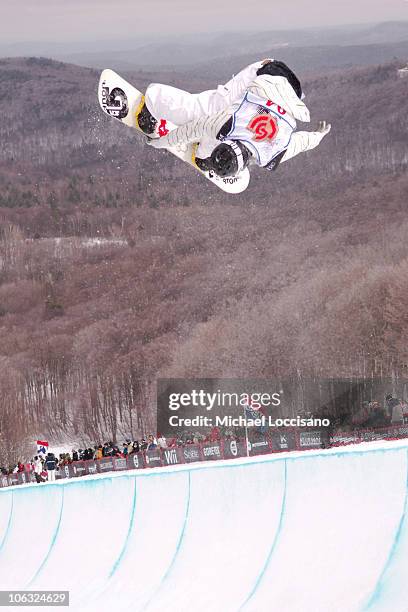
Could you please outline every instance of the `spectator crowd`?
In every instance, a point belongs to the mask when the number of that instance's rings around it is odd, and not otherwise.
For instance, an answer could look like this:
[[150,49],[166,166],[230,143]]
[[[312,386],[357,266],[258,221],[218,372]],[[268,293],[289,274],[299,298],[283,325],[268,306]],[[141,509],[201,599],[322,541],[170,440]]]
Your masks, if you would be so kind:
[[[28,471],[34,472],[37,483],[55,480],[55,473],[61,468],[74,462],[80,461],[97,460],[110,457],[120,457],[125,458],[129,455],[141,452],[154,450],[158,448],[162,449],[180,447],[185,445],[216,441],[222,439],[219,429],[214,427],[210,434],[206,436],[198,432],[193,434],[185,432],[179,437],[167,439],[162,435],[155,436],[151,434],[139,440],[126,440],[120,445],[115,444],[111,441],[85,448],[73,449],[68,453],[61,453],[57,459],[53,453],[35,455],[28,463],[19,462],[8,469],[1,467],[0,471],[3,476]],[[222,437],[227,439],[236,438],[232,431],[227,431]]]
[[[60,454],[58,460],[53,453],[35,455],[27,464],[20,461],[10,468],[0,467],[0,474],[5,476],[29,471],[33,472],[37,483],[55,480],[55,474],[62,467],[78,461],[98,460],[109,457],[124,458],[132,454],[154,450],[158,448],[162,449],[180,447],[192,444],[218,441],[222,439],[240,439],[233,431],[224,431],[222,437],[219,428],[214,427],[207,436],[200,433],[183,432],[180,436],[167,439],[162,435],[155,436],[151,434],[139,440],[125,440],[120,446],[110,441],[85,448],[74,449],[69,453]],[[408,424],[408,404],[388,393],[383,406],[377,401],[365,401],[359,409],[351,415],[344,415],[346,419],[331,419],[332,429],[350,430],[386,427],[390,425]]]

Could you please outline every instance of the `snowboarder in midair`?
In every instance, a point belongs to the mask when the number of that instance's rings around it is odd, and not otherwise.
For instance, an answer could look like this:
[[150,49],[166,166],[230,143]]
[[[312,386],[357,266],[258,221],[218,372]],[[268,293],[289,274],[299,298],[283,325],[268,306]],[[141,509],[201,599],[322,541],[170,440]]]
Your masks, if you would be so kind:
[[[292,70],[284,63],[277,60],[267,59],[248,66],[223,86],[197,94],[192,94],[167,85],[153,83],[147,88],[144,100],[137,117],[139,127],[148,137],[148,144],[156,148],[180,147],[195,142],[194,162],[201,170],[210,171],[221,177],[236,176],[251,163],[270,170],[275,170],[279,164],[300,153],[316,147],[332,127],[324,121],[319,122],[317,131],[296,131],[296,120],[310,122],[310,113],[303,101],[304,96],[300,82]],[[154,137],[157,133],[158,121],[164,118],[180,127],[168,133],[165,129],[160,138]]]

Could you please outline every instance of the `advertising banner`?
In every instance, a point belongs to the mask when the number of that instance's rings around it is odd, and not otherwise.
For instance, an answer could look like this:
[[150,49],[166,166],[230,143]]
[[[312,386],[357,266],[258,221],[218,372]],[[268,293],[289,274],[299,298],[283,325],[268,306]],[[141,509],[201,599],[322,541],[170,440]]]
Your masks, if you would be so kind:
[[241,441],[231,440],[225,440],[224,445],[224,455],[225,459],[230,459],[240,457],[246,457],[246,443]]
[[9,487],[10,486],[18,485],[19,483],[19,481],[18,474],[12,474],[8,476]]
[[126,458],[118,457],[117,457],[113,459],[113,462],[115,471],[122,471],[127,469],[127,462]]
[[21,472],[17,474],[18,478],[18,484],[24,484],[29,483],[35,481],[35,477],[33,480],[31,477],[31,473],[29,472]]
[[256,439],[248,442],[249,454],[250,456],[254,456],[264,454],[270,452],[270,446],[268,438],[264,437],[260,437]]
[[161,455],[159,449],[152,449],[154,450],[146,451],[145,454],[145,461],[146,467],[150,468],[157,467],[162,465]]
[[387,430],[381,429],[383,430],[375,430],[377,431],[371,430],[365,430],[360,432],[360,436],[362,441],[367,441],[384,440],[390,437],[392,437],[391,434],[391,430],[389,429],[385,429]]
[[98,461],[98,470],[101,474],[102,473],[115,470],[114,469],[113,457],[106,457],[99,460]]
[[145,463],[143,453],[133,453],[128,456],[126,460],[127,462],[128,469],[142,469],[145,467]]
[[272,450],[273,452],[286,451],[291,451],[296,449],[296,437],[295,432],[291,431],[284,431],[280,432],[276,432],[272,433],[270,437]]
[[393,438],[403,438],[408,437],[408,425],[401,425],[399,426],[391,427],[389,431],[388,432],[388,437]]
[[85,462],[83,461],[77,461],[79,462],[74,462],[71,464],[73,476],[76,477],[80,477],[85,475],[88,473],[86,467]]
[[300,450],[303,450],[317,448],[325,448],[328,444],[328,432],[320,430],[316,430],[314,431],[303,431],[299,432],[299,446]]
[[60,469],[60,476],[63,478],[71,478],[75,476],[73,465],[74,464],[69,464],[62,466]]
[[0,477],[0,488],[4,488],[9,486],[8,477],[4,475],[3,475],[1,476]]
[[87,474],[91,475],[99,473],[98,472],[98,462],[93,460],[89,460],[85,462],[86,470]]
[[183,454],[182,449],[178,447],[164,449],[163,448],[161,452],[162,456],[162,461],[164,465],[174,465],[186,463],[185,462]]
[[203,460],[218,460],[223,458],[222,453],[221,446],[221,442],[215,442],[211,443],[206,443],[202,445],[202,454]]
[[55,476],[56,480],[64,479],[68,477],[67,476],[64,466],[60,466],[60,467],[56,469]]
[[361,442],[361,440],[359,432],[339,432],[330,436],[330,444],[334,446],[339,445],[344,445]]
[[188,463],[193,462],[201,461],[201,454],[199,445],[188,445],[182,448],[184,462]]

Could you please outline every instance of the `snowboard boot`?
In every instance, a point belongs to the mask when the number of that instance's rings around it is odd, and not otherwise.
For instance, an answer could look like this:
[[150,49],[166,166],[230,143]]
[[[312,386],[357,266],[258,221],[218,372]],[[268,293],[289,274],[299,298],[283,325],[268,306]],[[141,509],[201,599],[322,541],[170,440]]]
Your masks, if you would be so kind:
[[136,120],[139,127],[145,134],[150,136],[155,133],[156,128],[158,121],[153,116],[148,109],[144,100],[140,110],[137,114]]

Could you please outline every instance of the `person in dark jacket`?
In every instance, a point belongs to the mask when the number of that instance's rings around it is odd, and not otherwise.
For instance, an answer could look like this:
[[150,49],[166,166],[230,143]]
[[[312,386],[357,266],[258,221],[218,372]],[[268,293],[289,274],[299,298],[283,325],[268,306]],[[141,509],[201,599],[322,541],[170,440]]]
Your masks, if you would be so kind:
[[389,393],[385,398],[385,402],[387,409],[388,414],[391,420],[391,422],[396,423],[400,421],[402,424],[403,420],[402,409],[400,409],[401,404],[401,400],[400,400]]
[[157,444],[155,439],[153,435],[149,435],[148,437],[147,446],[147,451],[156,449],[157,448]]
[[54,454],[50,452],[49,452],[46,457],[45,462],[45,467],[47,471],[48,475],[48,481],[51,482],[55,481],[55,475],[57,464],[57,460]]

